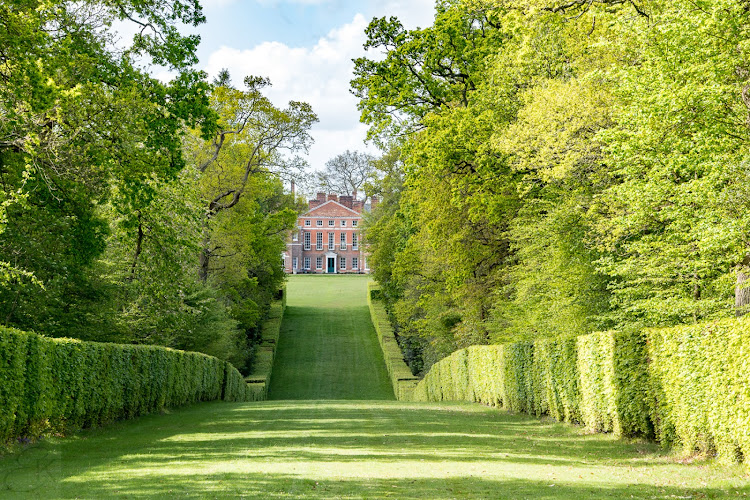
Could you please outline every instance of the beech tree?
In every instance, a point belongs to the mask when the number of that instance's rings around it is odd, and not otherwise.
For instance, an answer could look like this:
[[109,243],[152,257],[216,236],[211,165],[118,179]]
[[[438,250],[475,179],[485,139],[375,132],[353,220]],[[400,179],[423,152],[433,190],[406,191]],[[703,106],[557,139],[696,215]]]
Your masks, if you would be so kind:
[[[204,21],[200,5],[194,0],[155,2],[148,0],[101,1],[11,0],[0,4],[0,203],[5,230],[0,236],[0,268],[5,269],[0,298],[0,315],[6,323],[39,328],[52,335],[66,335],[93,314],[101,283],[91,266],[104,250],[109,223],[102,217],[101,207],[111,202],[135,241],[137,210],[147,207],[153,198],[151,178],[171,178],[183,168],[181,133],[185,124],[212,130],[213,118],[202,73],[191,70],[199,37],[179,35],[178,24],[196,25]],[[135,58],[175,70],[176,76],[169,84],[158,81],[132,64]],[[128,45],[115,46],[114,21],[135,24],[139,31]],[[22,276],[32,276],[46,288],[40,289]]]
[[[737,0],[694,2],[553,1],[511,2],[467,0],[438,2],[434,25],[420,30],[405,30],[397,20],[376,20],[369,26],[367,47],[384,49],[383,58],[358,60],[353,92],[360,97],[361,116],[381,142],[399,141],[405,166],[403,187],[396,206],[370,226],[369,241],[401,335],[418,342],[425,366],[461,345],[553,335],[579,334],[601,329],[667,325],[732,315],[746,310],[750,231],[747,164],[748,119],[747,8]],[[453,40],[461,32],[467,44]]]

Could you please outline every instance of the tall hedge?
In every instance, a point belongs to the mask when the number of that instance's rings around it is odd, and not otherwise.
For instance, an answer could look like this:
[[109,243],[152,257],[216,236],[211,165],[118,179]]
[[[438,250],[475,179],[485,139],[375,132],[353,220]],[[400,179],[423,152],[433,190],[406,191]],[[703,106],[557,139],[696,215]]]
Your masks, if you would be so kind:
[[371,282],[368,285],[368,294],[367,298],[372,322],[375,328],[382,351],[388,372],[396,398],[400,400],[411,400],[413,392],[420,378],[414,376],[403,358],[402,352],[398,344],[392,327],[383,303],[380,297],[380,288],[377,283]]
[[244,401],[253,399],[252,392],[240,374],[231,364],[207,355],[152,346],[123,345],[87,342],[69,339],[51,339],[36,334],[0,327],[0,444],[7,444],[18,438],[35,438],[46,432],[70,430],[99,425],[189,403],[221,399],[229,401]]
[[252,391],[254,400],[266,400],[270,383],[277,345],[279,339],[281,324],[286,306],[286,292],[284,288],[279,291],[280,298],[272,302],[269,313],[269,317],[263,322],[261,332],[261,341],[255,353],[252,372],[245,380]]
[[653,437],[665,444],[682,446],[688,451],[716,451],[723,459],[749,462],[750,446],[750,318],[654,330],[623,332],[600,332],[572,338],[544,339],[493,346],[475,346],[455,352],[434,365],[408,398],[422,401],[463,400],[474,401],[537,415],[547,414],[558,420],[582,424],[592,431],[609,432],[619,435]]
[[750,463],[750,317],[715,322],[647,331],[651,402],[657,436],[663,442],[683,447],[687,451],[715,451],[727,460],[744,460]]

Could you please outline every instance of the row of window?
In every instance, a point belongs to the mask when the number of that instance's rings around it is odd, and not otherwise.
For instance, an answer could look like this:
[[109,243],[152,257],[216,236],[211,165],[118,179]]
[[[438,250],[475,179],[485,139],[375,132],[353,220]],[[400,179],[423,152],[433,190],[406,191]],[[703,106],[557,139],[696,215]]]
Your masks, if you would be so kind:
[[[347,269],[347,258],[343,257],[339,257],[339,269],[343,270]],[[351,263],[352,265],[351,270],[359,270],[359,260],[357,257],[353,257]],[[310,270],[311,258],[309,257],[304,257],[303,265],[303,269]],[[323,257],[316,257],[316,269],[320,271],[323,267]],[[298,258],[293,256],[293,268],[294,270],[298,269]]]
[[[328,226],[332,227],[335,226],[335,219],[328,219]],[[351,220],[351,227],[357,227],[358,223],[358,220]],[[311,227],[311,220],[305,220],[303,224],[307,227]],[[316,220],[316,226],[321,227],[323,226],[323,220]],[[347,227],[347,220],[341,220],[341,227]]]
[[[311,250],[311,232],[304,232],[304,250]],[[316,250],[323,250],[323,232],[316,232]],[[346,233],[342,232],[340,235],[339,248],[344,251],[347,247],[347,242]],[[332,250],[335,248],[334,237],[334,232],[328,232],[328,250]],[[358,233],[352,233],[352,250],[358,250]]]

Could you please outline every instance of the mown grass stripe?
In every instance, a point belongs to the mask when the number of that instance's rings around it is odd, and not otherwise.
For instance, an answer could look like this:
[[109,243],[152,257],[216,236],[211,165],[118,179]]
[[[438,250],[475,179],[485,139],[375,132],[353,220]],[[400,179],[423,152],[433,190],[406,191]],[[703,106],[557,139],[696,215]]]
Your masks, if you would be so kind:
[[269,400],[301,399],[392,400],[394,396],[374,329],[371,322],[366,300],[368,278],[364,276],[291,276],[287,286],[288,299],[269,390]]

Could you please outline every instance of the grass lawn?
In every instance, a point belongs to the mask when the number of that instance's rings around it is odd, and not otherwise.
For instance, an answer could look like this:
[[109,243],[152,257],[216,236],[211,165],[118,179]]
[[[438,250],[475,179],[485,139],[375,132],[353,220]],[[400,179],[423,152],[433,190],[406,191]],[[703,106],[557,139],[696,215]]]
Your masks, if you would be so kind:
[[366,299],[368,277],[363,275],[299,275],[290,277],[287,286],[288,299],[269,390],[269,399],[275,400],[324,399],[393,400],[394,396],[374,329],[370,320]]
[[418,499],[440,498],[583,499],[596,498],[685,499],[750,497],[750,482],[740,467],[706,463],[683,464],[662,453],[655,444],[614,439],[607,435],[583,433],[582,428],[466,403],[440,404],[388,402],[392,397],[365,305],[365,281],[362,277],[300,276],[290,279],[288,307],[271,387],[272,401],[257,403],[206,403],[84,432],[64,439],[52,438],[0,459],[0,499],[145,498],[265,498],[276,499],[381,498]]
[[604,435],[585,435],[579,428],[469,404],[404,404],[388,401],[270,401],[261,403],[207,403],[183,409],[170,414],[145,417],[71,437],[38,443],[21,453],[0,459],[0,498],[363,498],[380,499],[468,498],[559,499],[614,498],[664,499],[673,498],[736,498],[750,495],[748,482],[737,468],[722,469],[714,465],[682,465],[660,454],[654,445],[619,441]]

